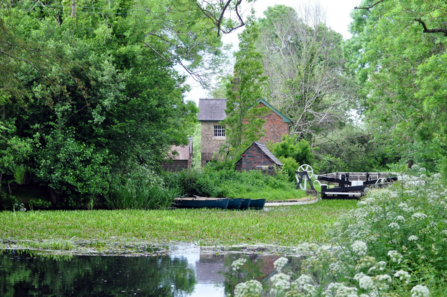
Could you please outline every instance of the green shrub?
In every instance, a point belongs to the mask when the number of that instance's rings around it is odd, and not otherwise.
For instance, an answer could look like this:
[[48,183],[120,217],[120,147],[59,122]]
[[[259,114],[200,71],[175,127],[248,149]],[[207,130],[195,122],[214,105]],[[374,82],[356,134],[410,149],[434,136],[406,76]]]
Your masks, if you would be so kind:
[[[207,166],[204,171],[193,170],[177,172],[166,172],[163,176],[166,186],[172,187],[177,185],[180,189],[182,197],[189,197],[196,195],[206,197],[223,197],[236,198],[241,197],[260,198],[271,198],[273,201],[276,196],[279,200],[281,195],[286,195],[285,199],[302,197],[301,193],[295,189],[296,184],[289,181],[288,175],[279,170],[274,176],[267,175],[257,170],[239,172],[231,169],[216,170],[214,166]],[[256,197],[252,196],[252,194],[258,195]]]
[[2,192],[0,195],[0,210],[13,210],[15,205],[18,205],[19,203],[15,196],[7,194],[6,192]]
[[46,201],[41,199],[32,199],[27,203],[29,204],[29,208],[30,210],[34,210],[34,207],[45,209],[49,208],[51,206],[51,202],[50,201]]
[[315,157],[312,152],[309,142],[304,139],[298,140],[295,136],[283,135],[282,138],[282,142],[277,143],[268,145],[272,152],[277,158],[282,157],[289,158],[293,158],[299,164],[312,164]]
[[169,207],[172,203],[175,197],[179,196],[180,192],[178,187],[165,187],[162,179],[151,171],[144,167],[140,167],[127,174],[120,176],[116,174],[110,179],[110,183],[109,190],[105,196],[105,204],[108,209],[155,209]]
[[291,182],[295,180],[295,171],[298,169],[299,165],[294,158],[290,157],[282,157],[282,156],[278,158],[280,162],[284,164],[283,169],[286,173],[288,176],[289,181],[291,181]]

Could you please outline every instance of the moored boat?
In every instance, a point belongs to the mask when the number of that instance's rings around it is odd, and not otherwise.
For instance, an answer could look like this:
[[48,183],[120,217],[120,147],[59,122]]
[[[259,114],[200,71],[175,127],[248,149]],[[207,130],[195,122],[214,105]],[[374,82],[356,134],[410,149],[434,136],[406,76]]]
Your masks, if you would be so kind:
[[249,207],[251,208],[260,210],[263,209],[264,205],[265,205],[266,199],[251,199],[251,201]]
[[229,201],[227,209],[240,209],[242,202],[242,198],[236,198],[234,199],[229,199]]
[[250,205],[251,199],[249,198],[247,199],[242,199],[242,202],[240,208],[241,210],[245,210],[248,209],[249,205]]
[[193,198],[195,197],[191,198],[187,197],[189,198],[175,198],[174,201],[173,207],[180,208],[212,208],[227,209],[229,201],[229,199],[227,198]]

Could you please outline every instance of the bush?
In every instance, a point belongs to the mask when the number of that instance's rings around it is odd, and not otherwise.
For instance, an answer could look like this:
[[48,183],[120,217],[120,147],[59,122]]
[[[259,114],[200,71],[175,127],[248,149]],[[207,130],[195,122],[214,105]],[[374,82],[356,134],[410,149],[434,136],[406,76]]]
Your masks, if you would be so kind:
[[179,196],[180,192],[178,187],[165,187],[162,179],[156,175],[151,171],[144,167],[140,167],[127,174],[120,176],[116,174],[110,179],[110,184],[108,193],[105,196],[105,204],[108,209],[153,209],[170,207],[175,197]]
[[279,161],[284,164],[283,169],[288,176],[289,181],[293,182],[295,179],[295,171],[298,170],[300,164],[296,162],[296,160],[291,157],[278,157]]
[[413,171],[418,170],[418,176],[405,176],[403,181],[383,190],[374,189],[369,190],[366,198],[358,203],[358,207],[342,217],[327,231],[332,245],[302,244],[296,248],[296,252],[301,254],[306,253],[308,256],[302,263],[300,276],[295,280],[280,272],[271,278],[272,292],[278,296],[421,296],[444,296],[447,289],[447,214],[445,210],[447,205],[447,189],[441,181],[439,173],[430,178],[425,175],[425,169],[416,167]]
[[[166,172],[163,176],[166,185],[170,187],[179,186],[182,197],[191,197],[194,195],[206,197],[223,197],[236,198],[240,197],[249,198],[268,198],[272,195],[279,196],[286,194],[287,198],[298,198],[301,193],[295,189],[295,184],[288,181],[288,175],[278,171],[275,176],[270,176],[256,170],[245,172],[246,171],[239,172],[231,169],[221,170],[215,170],[221,167],[207,166],[204,171],[193,170],[177,172]],[[253,193],[256,197],[252,196]]]
[[277,143],[268,145],[272,152],[277,158],[282,157],[288,158],[292,158],[299,164],[312,164],[315,157],[312,152],[309,142],[303,139],[299,140],[295,137],[287,135],[282,135],[282,142]]
[[8,193],[2,192],[0,195],[0,210],[13,210],[16,204],[17,206],[19,203],[15,196],[7,194]]

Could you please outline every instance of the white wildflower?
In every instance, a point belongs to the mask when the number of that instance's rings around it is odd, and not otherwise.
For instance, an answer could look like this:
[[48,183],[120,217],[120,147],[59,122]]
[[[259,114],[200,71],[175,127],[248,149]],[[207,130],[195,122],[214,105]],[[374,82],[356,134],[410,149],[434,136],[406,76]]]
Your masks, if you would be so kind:
[[357,288],[349,287],[342,285],[344,286],[341,286],[337,289],[335,297],[356,297],[358,296],[357,292]]
[[372,278],[368,276],[363,274],[358,280],[359,284],[359,287],[366,290],[370,290],[370,289],[374,288],[374,282]]
[[385,274],[386,275],[379,275],[375,277],[375,279],[378,283],[377,286],[379,290],[386,290],[389,288],[388,283],[391,283],[392,281],[391,277],[390,276]]
[[398,224],[394,222],[392,224],[391,222],[388,226],[392,229],[400,229],[400,228],[399,224]]
[[297,279],[293,282],[299,287],[301,287],[305,284],[313,284],[314,282],[313,278],[311,276],[304,274]]
[[440,179],[441,178],[441,174],[439,173],[437,173],[433,175],[432,178],[436,179]]
[[279,274],[276,274],[270,279],[272,283],[272,287],[271,292],[273,295],[279,294],[289,289],[290,287],[290,276],[282,273],[277,273]]
[[417,220],[421,220],[427,218],[427,215],[422,213],[414,213],[412,216],[413,219]]
[[398,216],[393,219],[398,222],[403,222],[401,223],[405,222],[405,218],[402,216]]
[[411,278],[410,274],[407,272],[403,270],[401,270],[397,271],[394,275],[394,277],[399,278],[399,280],[404,281],[405,281],[406,284],[408,284]]
[[236,285],[235,290],[235,297],[242,297],[248,294],[258,295],[262,293],[263,288],[262,285],[259,281],[255,280],[250,280],[250,281]]
[[282,258],[277,259],[273,264],[275,268],[278,272],[280,272],[284,266],[288,263],[288,259],[284,257],[280,257]]
[[329,266],[329,270],[332,272],[342,272],[342,270],[338,262],[334,262],[336,263],[331,263]]
[[429,297],[429,289],[426,287],[422,285],[416,285],[416,286],[412,288],[411,293],[412,294],[411,297]]
[[386,269],[387,263],[385,261],[381,261],[376,264],[376,265],[369,269],[368,273],[370,273],[375,270],[382,271],[383,271]]
[[247,260],[244,258],[240,258],[236,260],[231,264],[233,271],[237,271],[238,270],[244,265]]
[[367,205],[367,203],[363,201],[361,201],[357,203],[358,208],[359,207],[362,207]]
[[410,241],[416,241],[420,239],[416,236],[414,235],[412,235],[407,239]]
[[447,230],[444,230],[439,233],[446,235],[444,236],[447,236]]
[[365,256],[367,251],[367,244],[365,242],[358,240],[357,239],[351,246],[353,250],[357,255],[361,256]]
[[391,258],[391,261],[399,264],[401,263],[402,259],[403,256],[398,252],[394,250],[390,250],[392,251],[389,251],[387,255]]

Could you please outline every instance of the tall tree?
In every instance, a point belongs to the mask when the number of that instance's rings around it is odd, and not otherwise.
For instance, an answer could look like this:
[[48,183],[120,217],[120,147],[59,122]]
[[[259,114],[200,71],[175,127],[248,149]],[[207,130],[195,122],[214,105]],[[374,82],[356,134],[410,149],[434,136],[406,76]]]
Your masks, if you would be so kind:
[[233,156],[237,156],[254,141],[259,140],[264,134],[262,127],[265,121],[260,117],[266,112],[266,108],[253,108],[258,104],[257,100],[262,98],[262,88],[267,79],[264,73],[262,65],[262,55],[257,49],[255,43],[259,36],[259,28],[257,23],[253,18],[249,18],[245,30],[239,34],[239,51],[235,53],[236,61],[234,68],[234,76],[227,85],[227,98],[226,110],[227,118],[222,122],[225,126],[228,145]]
[[268,78],[267,96],[272,103],[293,121],[292,133],[311,140],[314,135],[332,129],[334,125],[343,120],[355,95],[355,87],[344,68],[343,45],[342,36],[329,28],[325,24],[324,13],[320,5],[304,6],[298,10],[282,5],[277,5],[267,9],[264,13],[265,17],[259,20],[260,24],[261,37],[258,46],[263,54],[263,65]]

